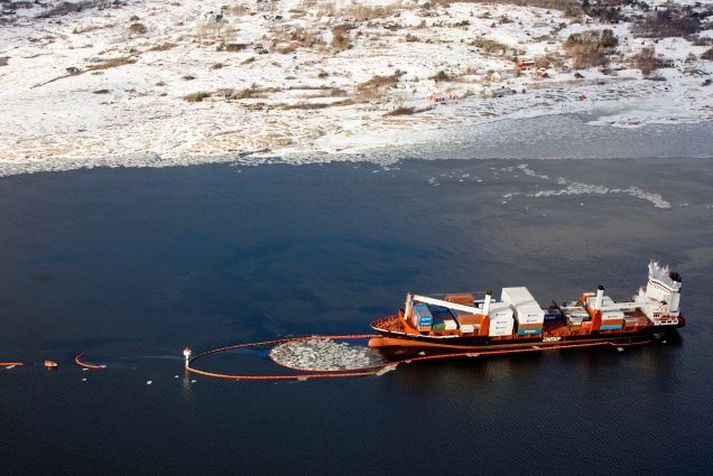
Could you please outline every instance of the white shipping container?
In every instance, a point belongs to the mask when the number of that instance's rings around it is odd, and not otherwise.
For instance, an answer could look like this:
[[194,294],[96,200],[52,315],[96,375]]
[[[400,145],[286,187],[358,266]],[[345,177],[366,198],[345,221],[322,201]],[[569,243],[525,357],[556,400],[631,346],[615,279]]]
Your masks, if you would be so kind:
[[607,320],[616,319],[620,320],[624,318],[625,316],[624,312],[622,311],[606,311],[602,312],[602,320]]
[[543,324],[545,313],[526,287],[511,287],[509,288],[503,288],[501,296],[503,302],[510,304],[514,310],[514,316],[520,324]]
[[448,330],[456,330],[457,328],[457,324],[455,320],[449,319],[444,319],[443,321],[445,325],[445,329]]
[[513,312],[509,304],[501,302],[491,304],[489,315],[489,336],[505,336],[512,335],[514,326]]
[[520,324],[542,324],[544,321],[544,317],[545,313],[543,309],[531,310],[524,310],[517,308],[515,310],[515,316]]
[[474,333],[475,331],[475,326],[471,324],[467,324],[465,325],[461,325],[460,328],[461,332],[464,333]]
[[533,305],[539,307],[539,305],[526,287],[511,287],[507,288],[502,288],[501,300],[516,307],[529,306]]

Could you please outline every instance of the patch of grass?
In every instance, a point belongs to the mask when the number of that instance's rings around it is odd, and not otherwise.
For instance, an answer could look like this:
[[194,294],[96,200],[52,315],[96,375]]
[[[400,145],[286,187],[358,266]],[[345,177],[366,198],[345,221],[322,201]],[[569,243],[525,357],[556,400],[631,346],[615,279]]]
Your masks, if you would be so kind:
[[510,49],[507,45],[501,43],[495,40],[483,37],[479,37],[471,41],[471,45],[472,45],[482,50],[484,53],[492,55],[506,55]]
[[400,77],[403,76],[404,72],[397,70],[393,74],[384,76],[380,75],[376,75],[367,81],[358,85],[356,88],[357,98],[361,101],[368,101],[376,98],[382,94],[385,89],[389,88],[393,88],[397,86]]
[[579,0],[431,0],[435,3],[447,6],[453,3],[462,3],[497,4],[513,5],[527,7],[534,7],[546,9],[562,11],[567,17],[575,17],[581,15],[582,11],[582,2]]
[[660,67],[661,63],[656,54],[654,48],[645,48],[631,57],[631,62],[632,66],[640,70],[643,75],[648,76]]
[[240,90],[236,90],[232,88],[221,88],[215,91],[214,96],[220,97],[226,100],[238,100],[259,98],[263,98],[267,97],[271,93],[279,91],[274,88],[261,88],[256,85],[251,86]]
[[146,26],[144,24],[140,23],[132,23],[129,27],[129,33],[133,35],[142,35],[146,34],[148,30]]
[[187,81],[191,81],[196,79],[195,76],[191,75],[185,75],[181,77],[182,80]]
[[579,33],[574,33],[570,35],[563,45],[568,54],[572,59],[574,69],[583,69],[595,66],[602,66],[608,64],[609,60],[608,55],[613,52],[618,44],[618,40],[611,29],[605,29],[601,30],[590,30]]
[[104,70],[118,67],[135,63],[137,58],[131,57],[116,57],[118,58],[113,58],[89,67],[88,66],[87,71]]
[[167,42],[165,43],[159,44],[152,47],[147,50],[148,51],[164,51],[169,50],[177,46],[175,43]]
[[82,11],[86,9],[97,7],[104,3],[103,0],[86,0],[88,1],[74,2],[63,2],[48,10],[37,15],[37,18],[48,18],[68,15],[68,14]]
[[385,5],[376,5],[352,4],[342,11],[342,15],[357,21],[366,21],[389,17],[395,14],[395,13],[402,8],[400,2],[395,2]]
[[291,27],[286,27],[275,34],[271,39],[271,46],[280,53],[287,54],[299,48],[320,48],[325,46],[325,42],[319,32],[309,30],[305,28]]
[[648,14],[635,25],[632,31],[636,36],[650,38],[681,37],[690,35],[695,33],[701,28],[701,20],[699,15],[695,13],[690,6],[683,6],[672,4],[665,7],[661,7],[655,11]]
[[411,115],[420,112],[416,107],[412,107],[400,106],[395,109],[384,114],[384,116],[394,116]]
[[223,68],[224,66],[224,64],[222,63],[215,63],[217,64],[213,64],[210,68],[212,70],[218,70]]
[[104,25],[90,25],[83,27],[74,28],[72,32],[74,34],[83,34],[102,29],[110,28],[114,26],[113,24],[106,24]]
[[565,60],[562,55],[556,52],[551,52],[544,55],[537,56],[534,60],[536,68],[562,68],[565,64]]
[[323,109],[333,107],[343,106],[350,105],[354,104],[354,100],[350,98],[345,98],[345,99],[328,103],[308,103],[282,104],[276,105],[280,108],[286,110],[312,110]]
[[713,48],[710,48],[702,54],[701,54],[700,58],[704,60],[713,61]]
[[211,97],[211,93],[207,92],[196,92],[187,95],[183,97],[184,100],[188,102],[202,102],[203,100]]
[[331,45],[333,49],[340,50],[345,50],[351,47],[351,39],[349,33],[350,27],[347,25],[341,24],[343,25],[337,25],[332,28],[332,38]]
[[445,72],[444,70],[441,70],[433,76],[428,79],[430,79],[436,82],[440,82],[451,81],[452,77]]
[[217,51],[237,52],[241,51],[247,48],[250,45],[243,43],[220,43],[217,47]]

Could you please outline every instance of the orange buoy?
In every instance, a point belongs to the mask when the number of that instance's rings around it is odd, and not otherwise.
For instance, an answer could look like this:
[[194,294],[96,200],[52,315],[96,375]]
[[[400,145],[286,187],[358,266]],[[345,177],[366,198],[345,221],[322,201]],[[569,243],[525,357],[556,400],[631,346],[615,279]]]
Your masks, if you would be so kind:
[[56,362],[51,360],[45,360],[44,363],[44,367],[48,369],[57,369],[59,366],[60,365]]

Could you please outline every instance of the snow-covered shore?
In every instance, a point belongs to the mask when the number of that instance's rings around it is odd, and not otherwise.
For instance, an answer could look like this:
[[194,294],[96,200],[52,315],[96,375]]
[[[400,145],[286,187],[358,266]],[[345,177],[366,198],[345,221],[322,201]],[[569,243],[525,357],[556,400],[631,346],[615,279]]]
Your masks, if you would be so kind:
[[[592,126],[637,127],[713,120],[712,61],[700,58],[711,48],[713,31],[704,29],[693,38],[671,37],[653,41],[633,36],[631,22],[603,23],[584,14],[574,19],[557,10],[488,3],[365,1],[356,6],[343,2],[245,2],[129,0],[125,3],[97,2],[78,12],[44,18],[51,6],[26,5],[2,16],[5,22],[0,28],[0,175],[99,166],[153,166],[235,161],[257,164],[276,156],[287,162],[353,160],[355,156],[446,142],[480,125],[502,120],[594,111]],[[608,66],[574,70],[562,46],[572,33],[611,28],[619,42]],[[666,65],[647,78],[630,64],[630,58],[645,48],[654,48]],[[516,67],[514,56],[520,63],[553,55],[563,58],[563,63]]]

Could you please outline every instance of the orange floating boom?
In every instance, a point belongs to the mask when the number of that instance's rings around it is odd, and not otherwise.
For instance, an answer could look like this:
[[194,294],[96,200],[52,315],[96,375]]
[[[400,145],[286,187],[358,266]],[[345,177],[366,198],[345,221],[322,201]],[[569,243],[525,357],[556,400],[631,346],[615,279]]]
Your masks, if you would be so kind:
[[[276,380],[301,380],[374,376],[381,375],[385,369],[392,369],[399,365],[425,361],[429,360],[511,354],[531,352],[541,352],[549,350],[603,346],[634,345],[648,344],[652,340],[644,340],[626,343],[617,343],[610,341],[603,341],[572,343],[564,343],[554,346],[531,345],[524,348],[510,349],[473,350],[469,352],[465,352],[406,358],[401,360],[391,361],[382,364],[355,369],[348,371],[341,370],[329,371],[304,372],[299,374],[267,375],[231,374],[212,372],[194,367],[190,365],[197,360],[213,354],[244,348],[257,347],[264,347],[289,342],[317,339],[346,340],[369,339],[376,336],[367,334],[366,335],[336,336],[309,336],[239,344],[224,347],[203,352],[190,359],[185,367],[188,372],[208,377],[230,380],[261,380],[265,381]],[[281,367],[290,368],[286,366]]]
[[85,353],[80,353],[80,354],[76,356],[74,360],[75,364],[83,368],[95,370],[100,370],[106,368],[106,365],[100,364],[93,364],[84,362],[81,360],[85,355]]

